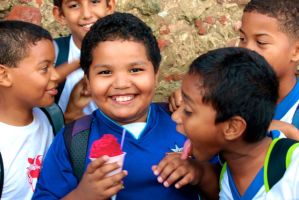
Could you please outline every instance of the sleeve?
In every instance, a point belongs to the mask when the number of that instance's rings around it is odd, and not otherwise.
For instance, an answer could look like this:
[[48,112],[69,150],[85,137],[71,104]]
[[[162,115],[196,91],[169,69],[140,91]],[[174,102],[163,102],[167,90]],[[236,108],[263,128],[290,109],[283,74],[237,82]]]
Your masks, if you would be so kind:
[[63,134],[64,130],[63,128],[57,135],[54,140],[49,149],[43,162],[41,171],[36,187],[34,194],[32,199],[60,199],[65,196],[69,193],[74,189],[75,189],[78,183],[76,178],[73,174],[72,168],[67,151],[65,146]]

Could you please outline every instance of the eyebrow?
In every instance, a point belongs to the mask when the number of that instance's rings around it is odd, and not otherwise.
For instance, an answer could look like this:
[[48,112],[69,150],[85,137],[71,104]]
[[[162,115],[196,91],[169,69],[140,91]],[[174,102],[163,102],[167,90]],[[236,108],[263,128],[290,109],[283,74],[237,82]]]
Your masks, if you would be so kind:
[[[145,66],[146,64],[146,62],[142,61],[136,61],[138,62],[133,62],[128,64],[127,66],[136,66],[140,65]],[[102,67],[109,67],[112,65],[106,64],[95,64],[94,66],[95,68]]]
[[[255,35],[259,36],[269,36],[269,34],[263,33],[260,33]],[[240,28],[239,31],[240,32],[245,35],[246,35],[244,31]]]

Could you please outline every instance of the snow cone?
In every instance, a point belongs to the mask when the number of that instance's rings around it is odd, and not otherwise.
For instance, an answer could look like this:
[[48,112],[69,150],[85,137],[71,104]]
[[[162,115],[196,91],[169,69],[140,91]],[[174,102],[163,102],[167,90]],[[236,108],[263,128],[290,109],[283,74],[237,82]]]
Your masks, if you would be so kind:
[[109,160],[105,163],[112,163],[117,162],[121,167],[107,174],[107,176],[110,176],[120,172],[122,169],[124,158],[126,153],[122,151],[121,147],[117,140],[117,139],[114,135],[110,134],[104,134],[101,138],[93,142],[90,153],[90,159],[93,160],[100,157],[105,155],[109,156]]

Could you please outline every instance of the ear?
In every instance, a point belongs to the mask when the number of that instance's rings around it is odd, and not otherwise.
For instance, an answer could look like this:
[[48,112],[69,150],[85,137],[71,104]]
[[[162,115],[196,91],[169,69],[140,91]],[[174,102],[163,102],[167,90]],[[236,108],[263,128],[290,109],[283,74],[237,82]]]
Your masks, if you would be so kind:
[[54,6],[52,11],[54,18],[55,16],[56,21],[60,23],[62,25],[66,25],[65,17],[63,13],[62,8],[57,7],[59,6]]
[[116,0],[106,0],[107,2],[107,9],[106,7],[107,14],[111,14],[114,13],[114,12],[116,8]]
[[299,62],[299,39],[295,41],[294,48],[292,55],[291,61],[293,62],[297,62],[295,63]]
[[10,73],[8,67],[5,66],[0,64],[0,85],[6,87],[10,87],[12,85],[12,81]]
[[226,140],[230,141],[235,140],[241,137],[245,131],[247,125],[245,120],[242,117],[238,116],[234,116],[225,122],[223,131],[224,137]]

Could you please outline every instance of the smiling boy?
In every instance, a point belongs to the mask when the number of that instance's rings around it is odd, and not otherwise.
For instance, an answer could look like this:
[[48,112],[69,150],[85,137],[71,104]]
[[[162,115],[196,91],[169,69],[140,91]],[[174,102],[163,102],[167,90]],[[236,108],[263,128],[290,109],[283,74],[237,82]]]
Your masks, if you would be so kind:
[[[175,131],[175,124],[171,119],[169,113],[160,105],[151,103],[155,89],[161,57],[157,42],[150,28],[138,18],[130,14],[122,13],[114,13],[99,20],[87,34],[83,41],[81,60],[81,65],[85,73],[91,95],[99,109],[93,112],[85,162],[86,171],[80,181],[75,177],[64,142],[63,133],[58,134],[46,157],[44,166],[41,173],[34,199],[40,199],[49,197],[58,198],[78,198],[83,194],[89,194],[81,197],[85,199],[93,199],[99,195],[108,198],[117,192],[117,199],[123,200],[156,199],[163,200],[167,199],[184,200],[198,199],[198,193],[195,188],[189,185],[177,188],[170,184],[165,187],[159,182],[151,167],[160,162],[167,153],[182,147],[186,137]],[[98,166],[97,170],[90,172],[96,163],[90,161],[88,157],[91,143],[106,133],[112,134],[120,141],[124,128],[127,132],[122,150],[127,153],[123,167],[129,174],[120,182],[127,173],[123,172],[110,177],[106,177],[102,166]],[[178,160],[177,165],[183,166],[180,170],[186,173],[177,175],[176,182],[180,181],[182,177],[189,176],[189,181],[196,184],[198,179],[194,165],[188,160]],[[97,162],[103,161],[101,157]]]
[[[99,19],[114,12],[115,8],[115,0],[54,0],[53,14],[58,22],[66,26],[70,29],[71,35],[66,37],[56,39],[55,47],[57,55],[56,65],[59,65],[65,62],[71,63],[71,62],[79,59],[81,48],[83,38],[89,30],[92,25]],[[65,112],[67,108],[72,90],[77,83],[83,78],[84,72],[78,65],[71,64],[65,67],[60,66],[56,69],[60,72],[67,70],[62,73],[67,76],[65,82],[60,83],[56,100],[63,111]],[[88,114],[97,109],[96,105],[92,102],[90,102],[81,110],[82,108],[76,108],[70,112],[75,111],[81,115]],[[77,109],[81,109],[80,113]]]
[[54,101],[54,97],[57,93],[57,81],[59,77],[53,65],[55,57],[53,42],[52,38],[48,31],[36,25],[19,21],[2,21],[0,24],[0,123],[0,151],[2,156],[4,169],[4,179],[2,199],[31,199],[39,173],[41,167],[42,159],[51,143],[53,138],[53,130],[46,116],[38,107],[43,107],[51,105]]

